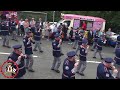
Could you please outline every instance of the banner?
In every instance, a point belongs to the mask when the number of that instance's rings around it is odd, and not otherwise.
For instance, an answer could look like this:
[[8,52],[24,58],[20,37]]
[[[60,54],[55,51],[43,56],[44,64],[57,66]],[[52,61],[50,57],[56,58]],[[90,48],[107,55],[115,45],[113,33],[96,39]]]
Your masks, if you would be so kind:
[[94,22],[93,25],[93,30],[97,30],[96,29],[98,30],[102,28],[102,22]]
[[80,27],[80,20],[79,19],[75,19],[73,24],[73,28],[76,29]]
[[87,25],[87,30],[92,30],[93,26],[93,22],[88,22]]

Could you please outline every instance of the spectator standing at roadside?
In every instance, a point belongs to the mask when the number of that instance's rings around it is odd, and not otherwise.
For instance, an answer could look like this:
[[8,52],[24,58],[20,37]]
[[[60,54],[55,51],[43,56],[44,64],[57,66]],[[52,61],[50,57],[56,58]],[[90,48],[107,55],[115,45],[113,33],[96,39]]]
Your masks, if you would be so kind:
[[74,44],[72,43],[73,41],[73,28],[72,26],[69,34],[69,43],[67,44]]
[[82,28],[84,30],[86,30],[87,26],[85,21],[83,21]]
[[49,40],[51,29],[50,28],[50,24],[51,23],[47,22],[46,28],[48,39],[46,40],[50,41]]
[[110,41],[110,37],[112,34],[111,29],[110,27],[106,33],[106,34],[107,43],[106,43],[109,47]]
[[57,25],[56,23],[54,27],[53,26],[52,38],[53,39],[55,39],[55,34],[58,32]]
[[31,36],[34,36],[35,31],[36,27],[35,26],[36,22],[33,17],[32,20],[30,22],[31,31],[33,35]]
[[19,22],[19,31],[21,36],[24,36],[25,34],[24,29],[24,25],[23,27],[24,22],[22,18]]
[[28,19],[25,19],[25,22],[23,23],[25,34],[27,34],[25,33],[29,31],[29,24]]
[[39,22],[38,20],[40,28],[43,29],[43,22],[41,18],[39,18]]
[[12,40],[18,41],[17,34],[16,26],[17,24],[13,19],[10,24],[10,27],[12,31]]
[[68,28],[66,24],[64,24],[62,29],[63,33],[63,41],[66,41],[67,39],[67,32]]

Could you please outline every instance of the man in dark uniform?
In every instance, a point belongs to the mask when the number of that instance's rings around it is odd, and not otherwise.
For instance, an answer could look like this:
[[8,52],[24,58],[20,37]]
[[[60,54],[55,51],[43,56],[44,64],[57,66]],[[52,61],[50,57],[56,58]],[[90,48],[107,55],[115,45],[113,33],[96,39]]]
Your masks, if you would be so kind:
[[85,37],[82,42],[82,45],[80,47],[80,52],[79,57],[80,61],[77,69],[77,73],[78,73],[83,76],[84,76],[84,73],[83,73],[86,68],[87,61],[86,63],[87,59],[88,51],[89,48],[88,41]]
[[73,27],[71,27],[71,29],[69,33],[69,43],[67,44],[73,44]]
[[92,30],[88,30],[88,45],[91,45],[92,43],[93,35],[93,31]]
[[12,40],[13,40],[17,41],[17,37],[16,26],[17,25],[15,21],[13,19],[10,24],[10,28],[12,32]]
[[[60,67],[61,63],[61,58],[60,60],[61,55],[60,46],[61,42],[60,39],[60,35],[58,34],[55,35],[55,39],[52,43],[53,51],[54,60],[52,65],[51,70],[55,70],[58,74],[59,73],[61,72],[57,69]],[[57,64],[57,65],[56,66],[56,64]]]
[[75,51],[71,51],[67,53],[67,57],[68,56],[64,61],[63,66],[63,70],[62,79],[75,79],[75,74],[77,70],[78,62],[77,60],[76,62],[75,55],[76,55]]
[[8,60],[11,60],[17,63],[19,69],[18,74],[13,78],[23,79],[23,77],[26,73],[25,64],[25,58],[27,58],[27,56],[22,53],[22,45],[15,45],[13,46],[14,50],[10,55],[8,58]]
[[73,49],[76,49],[77,44],[78,46],[79,34],[79,28],[77,28],[77,31],[75,33],[75,40],[73,45]]
[[[115,79],[116,77],[117,71],[113,65],[112,66],[113,59],[108,57],[109,58],[104,58],[104,61],[99,64],[97,68],[97,74],[96,79]],[[113,74],[109,71],[112,70]]]
[[[60,51],[61,55],[65,55],[64,54],[62,50],[62,41],[63,43],[62,36],[61,35],[62,31],[60,32],[58,31],[55,35],[59,34],[59,38],[60,44],[59,42],[60,46]],[[55,36],[54,35],[54,37],[55,37]]]
[[118,47],[119,49],[120,45],[120,34],[117,38],[116,45],[114,51],[115,52]]
[[4,21],[2,21],[1,26],[0,24],[1,33],[3,41],[3,47],[6,47],[10,48],[9,43],[9,31],[7,23]]
[[33,55],[32,47],[32,43],[35,44],[35,43],[32,38],[32,34],[31,31],[29,31],[25,34],[27,35],[23,38],[23,41],[25,49],[25,53],[28,57],[28,59],[26,61],[26,69],[27,69],[29,70],[27,71],[34,72],[33,67],[32,69],[34,59],[33,61],[33,58],[32,53]]
[[80,49],[81,44],[82,46],[83,37],[83,33],[85,32],[81,31],[80,32],[78,42],[78,46],[76,50],[76,56],[77,54],[77,53]]
[[102,47],[106,42],[105,38],[102,34],[98,40],[97,39],[96,51],[94,53],[94,57],[92,58],[96,58],[97,51],[99,54],[102,61],[103,58],[101,54],[102,50]]
[[114,57],[115,63],[115,67],[116,67],[118,71],[117,78],[120,79],[120,47],[118,48],[116,48],[115,53],[115,59]]
[[99,38],[98,32],[100,31],[96,31],[95,35],[93,37],[93,45],[91,51],[95,51],[94,50],[97,44],[97,41]]
[[42,29],[37,29],[36,33],[35,31],[34,34],[35,46],[33,50],[34,51],[38,51],[36,49],[38,46],[39,52],[41,52],[42,54],[43,50],[42,52],[40,43],[41,37],[41,35],[40,30]]

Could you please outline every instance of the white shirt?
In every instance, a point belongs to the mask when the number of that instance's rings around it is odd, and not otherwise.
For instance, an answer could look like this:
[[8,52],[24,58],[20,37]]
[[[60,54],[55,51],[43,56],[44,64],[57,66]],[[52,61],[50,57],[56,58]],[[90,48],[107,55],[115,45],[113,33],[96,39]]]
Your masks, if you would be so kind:
[[57,32],[57,27],[53,27],[53,32]]
[[30,23],[31,27],[35,27],[35,25],[36,21],[30,21]]
[[24,21],[19,21],[20,25],[23,25]]

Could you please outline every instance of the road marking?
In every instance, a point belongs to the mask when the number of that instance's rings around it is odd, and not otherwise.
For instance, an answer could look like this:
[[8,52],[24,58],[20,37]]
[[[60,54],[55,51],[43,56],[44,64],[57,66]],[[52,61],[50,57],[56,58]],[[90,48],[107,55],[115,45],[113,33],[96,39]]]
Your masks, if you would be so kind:
[[87,63],[94,63],[97,64],[102,62],[94,61],[87,61]]
[[94,61],[86,61],[89,63],[100,63],[102,62]]
[[[8,53],[0,52],[0,54],[5,55],[10,55],[10,53]],[[37,57],[39,56],[33,55],[33,57]]]
[[[97,64],[102,62],[94,61],[87,61],[87,63],[94,63]],[[0,54],[5,55],[9,55],[11,53],[8,53],[0,52]],[[33,55],[33,57],[37,57],[39,56]]]

